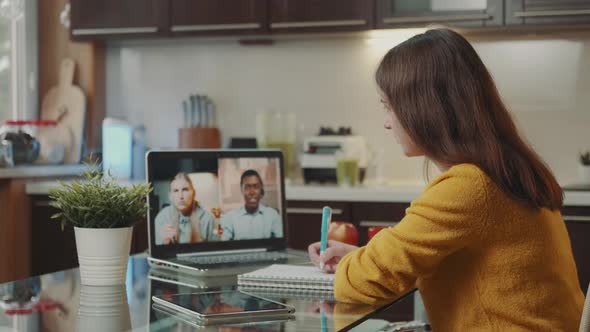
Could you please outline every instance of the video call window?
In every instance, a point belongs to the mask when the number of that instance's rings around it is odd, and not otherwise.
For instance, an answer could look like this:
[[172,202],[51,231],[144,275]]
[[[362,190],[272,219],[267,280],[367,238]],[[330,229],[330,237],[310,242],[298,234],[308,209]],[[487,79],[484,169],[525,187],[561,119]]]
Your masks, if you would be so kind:
[[172,173],[159,175],[153,183],[154,190],[151,203],[159,208],[154,221],[155,244],[162,245],[221,241],[278,238],[284,237],[282,214],[281,179],[279,158],[250,158],[221,158],[213,162],[199,162],[191,160],[180,160]]

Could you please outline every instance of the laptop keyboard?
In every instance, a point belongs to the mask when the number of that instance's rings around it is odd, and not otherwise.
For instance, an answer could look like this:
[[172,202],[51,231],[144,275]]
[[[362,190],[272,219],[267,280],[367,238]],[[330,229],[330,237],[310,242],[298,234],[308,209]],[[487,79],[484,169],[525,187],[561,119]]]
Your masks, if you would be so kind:
[[285,260],[295,256],[284,252],[274,252],[262,252],[239,254],[235,254],[204,256],[190,256],[178,257],[178,261],[188,262],[193,264],[206,265],[218,264],[237,263],[273,262],[281,260]]

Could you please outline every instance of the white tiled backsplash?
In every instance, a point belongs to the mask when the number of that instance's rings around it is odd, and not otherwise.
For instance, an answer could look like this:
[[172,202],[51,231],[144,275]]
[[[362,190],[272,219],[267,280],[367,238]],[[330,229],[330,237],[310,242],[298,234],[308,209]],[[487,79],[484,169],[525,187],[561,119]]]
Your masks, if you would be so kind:
[[[282,40],[271,46],[241,46],[231,41],[202,41],[191,39],[140,44],[109,46],[107,62],[107,112],[109,116],[125,117],[133,123],[144,123],[147,129],[147,145],[153,147],[176,147],[178,129],[182,123],[181,102],[191,93],[206,93],[217,103],[218,120],[224,139],[233,136],[255,136],[255,112],[268,110],[296,112],[300,137],[314,134],[321,125],[352,126],[354,131],[366,137],[371,146],[385,148],[385,174],[394,180],[422,181],[422,159],[407,159],[382,124],[383,114],[373,77],[374,71],[380,59],[389,48],[407,38],[408,30],[374,38],[314,39]],[[475,47],[496,80],[497,86],[526,138],[555,172],[561,183],[576,182],[577,151],[590,148],[590,39],[522,39],[473,41]]]

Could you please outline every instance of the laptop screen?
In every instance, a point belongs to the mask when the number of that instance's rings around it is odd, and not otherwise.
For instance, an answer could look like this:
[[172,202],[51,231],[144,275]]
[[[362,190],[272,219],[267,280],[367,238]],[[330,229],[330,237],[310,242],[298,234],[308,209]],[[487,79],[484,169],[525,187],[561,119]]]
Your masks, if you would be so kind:
[[193,151],[149,151],[147,165],[148,181],[154,186],[149,201],[149,232],[152,255],[172,256],[179,253],[203,250],[217,250],[272,246],[285,243],[284,200],[282,170],[282,155],[277,150],[195,150]]

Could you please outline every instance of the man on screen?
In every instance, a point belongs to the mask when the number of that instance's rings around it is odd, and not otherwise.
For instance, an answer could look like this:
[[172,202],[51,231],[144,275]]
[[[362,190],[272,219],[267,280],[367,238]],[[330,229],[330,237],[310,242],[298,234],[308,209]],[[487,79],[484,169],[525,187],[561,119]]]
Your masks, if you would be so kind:
[[241,175],[240,184],[241,192],[244,198],[244,205],[229,212],[221,217],[221,224],[223,228],[222,240],[239,240],[252,239],[277,238],[283,236],[282,221],[281,217],[275,209],[262,205],[260,201],[264,195],[264,190],[262,178],[257,171],[251,169],[246,171]]
[[164,208],[158,213],[155,219],[155,235],[156,244],[171,244],[200,242],[211,240],[214,217],[212,213],[201,207],[195,199],[195,190],[192,182],[186,173],[178,173],[172,180],[170,184],[169,197],[171,205]]

